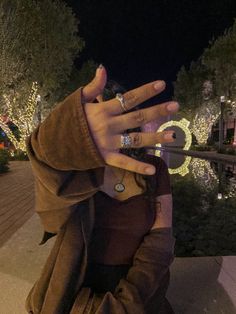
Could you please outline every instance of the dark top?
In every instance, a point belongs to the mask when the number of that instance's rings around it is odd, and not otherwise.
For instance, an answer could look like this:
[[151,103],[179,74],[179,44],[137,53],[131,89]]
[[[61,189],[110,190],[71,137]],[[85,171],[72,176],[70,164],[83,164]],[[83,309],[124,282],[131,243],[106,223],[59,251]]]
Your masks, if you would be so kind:
[[[85,285],[91,287],[98,292],[112,291],[118,283],[121,278],[125,276],[132,262],[133,257],[144,237],[150,231],[155,219],[155,210],[150,207],[150,202],[145,194],[135,195],[124,201],[120,201],[111,197],[105,193],[100,191],[94,196],[95,204],[95,223],[89,249],[89,266],[86,278]],[[156,166],[156,172],[155,176],[156,182],[156,189],[154,193],[155,197],[162,195],[171,193],[169,178],[168,169],[165,163],[162,159],[155,156],[149,156],[149,162]]]
[[102,192],[98,192],[95,197],[95,224],[91,241],[90,252],[90,261],[96,263],[110,265],[131,264],[133,256],[140,244],[144,236],[151,228],[154,222],[155,216],[155,212],[149,208],[149,201],[143,194],[132,197],[124,201],[120,201],[109,196]]

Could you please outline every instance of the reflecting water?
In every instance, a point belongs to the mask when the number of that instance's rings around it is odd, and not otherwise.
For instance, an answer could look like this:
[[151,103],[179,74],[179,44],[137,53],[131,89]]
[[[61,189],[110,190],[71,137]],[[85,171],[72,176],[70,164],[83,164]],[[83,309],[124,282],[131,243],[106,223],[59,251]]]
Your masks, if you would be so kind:
[[174,217],[174,231],[176,238],[176,256],[183,256],[236,255],[236,164],[218,162],[169,153],[165,153],[162,157],[167,162],[171,176],[171,180],[173,191]]
[[168,166],[171,175],[189,176],[195,179],[196,183],[208,190],[216,190],[218,195],[216,195],[219,199],[221,198],[236,197],[236,163],[232,163],[219,161],[218,162],[214,161],[187,156],[178,154],[169,153],[165,153],[161,156],[166,162]]

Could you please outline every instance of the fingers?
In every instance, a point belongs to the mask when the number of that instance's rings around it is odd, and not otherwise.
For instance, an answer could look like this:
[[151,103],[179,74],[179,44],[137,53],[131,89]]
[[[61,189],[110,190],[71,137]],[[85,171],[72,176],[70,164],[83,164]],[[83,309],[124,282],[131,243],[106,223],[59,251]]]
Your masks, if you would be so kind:
[[[169,131],[165,131],[156,133],[141,133],[143,132],[129,133],[128,135],[130,139],[131,144],[130,147],[133,148],[138,148],[156,145],[156,144],[161,143],[159,144],[167,143],[171,143],[175,141],[175,132],[171,130],[167,130]],[[123,135],[117,135],[113,137],[112,142],[110,145],[109,149],[118,149],[123,148],[122,141],[122,139]]]
[[[124,135],[115,135],[111,137],[108,141],[104,140],[99,142],[101,150],[116,150],[116,151],[122,148],[138,148],[156,145],[156,144],[171,143],[175,141],[176,136],[174,131],[172,130],[167,130],[169,131],[165,131],[156,133],[149,133],[135,132]],[[128,147],[125,147],[124,142],[124,137],[127,135],[129,144]]]
[[157,81],[155,82],[149,83],[137,88],[130,91],[124,94],[124,103],[122,107],[121,101],[115,98],[106,102],[107,108],[108,111],[113,114],[119,114],[123,112],[126,107],[127,111],[131,109],[139,104],[144,102],[145,101],[162,92],[165,88],[165,82],[163,81]]
[[104,154],[104,156],[105,162],[109,165],[120,168],[125,169],[129,171],[138,173],[146,175],[151,175],[155,173],[156,171],[155,167],[153,165],[147,164],[143,162],[138,161],[132,158],[120,153],[110,152],[108,152]]
[[96,73],[94,79],[87,85],[83,88],[82,93],[82,102],[84,103],[88,102],[92,102],[96,97],[102,94],[107,81],[107,75],[105,67],[104,67],[101,65],[97,68]]
[[146,109],[136,110],[136,111],[121,115],[113,117],[112,118],[112,131],[115,133],[123,132],[125,130],[135,128],[144,125],[149,122],[158,118],[161,116],[166,116],[177,112],[179,108],[179,106],[177,102],[168,102],[163,104],[154,106]]

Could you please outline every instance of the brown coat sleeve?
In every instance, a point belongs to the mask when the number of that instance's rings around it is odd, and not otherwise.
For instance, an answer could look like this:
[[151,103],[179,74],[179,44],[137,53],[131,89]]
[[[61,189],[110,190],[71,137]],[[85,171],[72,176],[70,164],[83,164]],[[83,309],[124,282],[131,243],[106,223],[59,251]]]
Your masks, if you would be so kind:
[[81,201],[90,197],[97,191],[98,186],[102,184],[104,162],[97,149],[90,134],[86,118],[81,101],[81,89],[79,89],[65,99],[62,103],[58,105],[48,117],[33,133],[28,140],[28,153],[35,177],[36,186],[36,209],[42,221],[45,231],[53,233],[57,233],[69,218],[72,211],[76,209],[76,204]]

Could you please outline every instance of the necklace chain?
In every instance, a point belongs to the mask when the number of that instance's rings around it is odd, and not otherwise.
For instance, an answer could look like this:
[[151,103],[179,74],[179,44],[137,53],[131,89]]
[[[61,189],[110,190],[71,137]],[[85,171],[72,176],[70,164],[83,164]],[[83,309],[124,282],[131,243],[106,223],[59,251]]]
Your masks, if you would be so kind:
[[119,182],[117,182],[114,186],[114,190],[119,193],[123,192],[124,190],[125,192],[125,184],[124,186],[123,182],[126,172],[125,168],[122,175],[122,176]]

